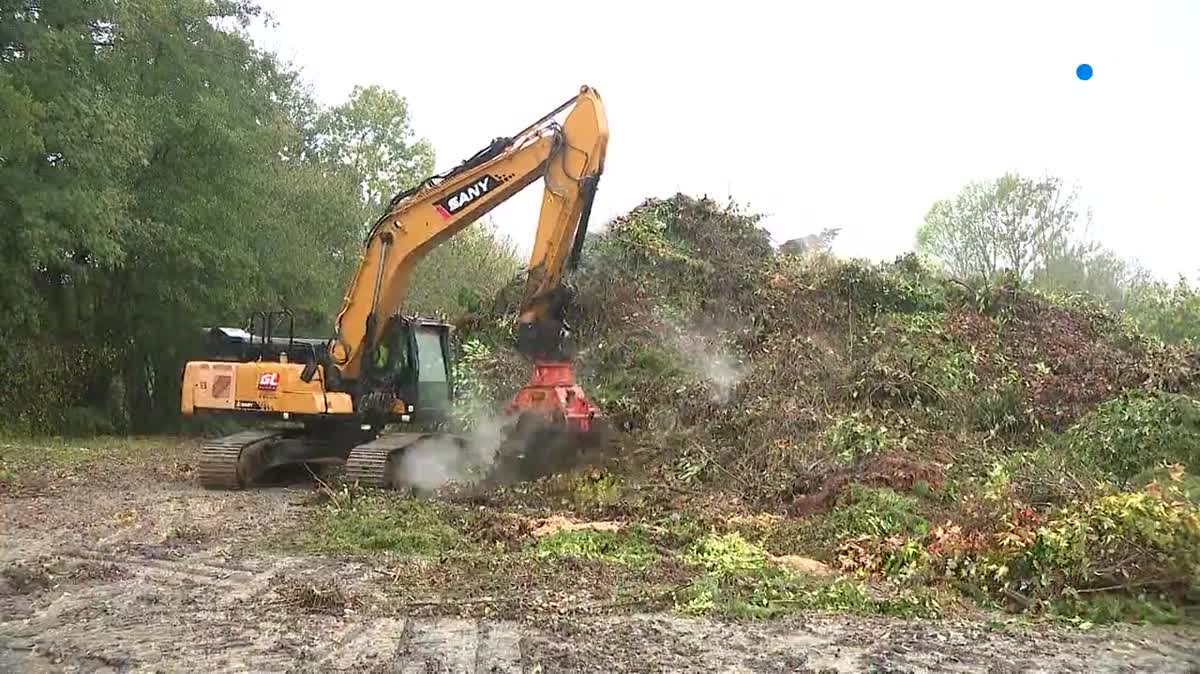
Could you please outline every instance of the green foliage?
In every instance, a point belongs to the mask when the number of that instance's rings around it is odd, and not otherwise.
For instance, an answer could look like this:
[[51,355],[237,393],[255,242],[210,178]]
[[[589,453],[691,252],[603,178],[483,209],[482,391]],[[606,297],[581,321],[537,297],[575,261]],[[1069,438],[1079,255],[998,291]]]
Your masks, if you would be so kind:
[[975,430],[988,431],[1006,435],[1014,435],[1030,429],[1034,422],[1030,419],[1025,407],[1025,395],[1020,377],[1016,375],[1007,375],[991,382],[989,386],[975,393],[970,403],[969,418],[971,425]]
[[106,419],[97,428],[89,429],[80,424],[89,413],[79,409],[78,400],[102,399],[107,392],[107,375],[117,363],[115,350],[102,347],[84,346],[70,352],[54,342],[47,343],[30,337],[13,336],[5,341],[6,347],[0,354],[0,371],[7,373],[5,386],[0,387],[0,407],[6,411],[0,430],[23,435],[51,428],[68,435],[85,434],[89,430],[113,430],[115,419]]
[[822,435],[822,444],[833,453],[846,465],[856,465],[871,456],[901,446],[901,441],[895,432],[883,425],[875,425],[869,417],[861,413],[853,413],[836,420]]
[[620,224],[618,229],[613,230],[612,236],[623,247],[632,254],[659,261],[675,262],[685,267],[697,267],[702,271],[705,266],[701,260],[689,254],[690,250],[679,238],[667,236],[675,210],[670,202],[658,202],[637,210]]
[[733,202],[722,206],[708,199],[696,199],[680,194],[668,199],[650,199],[627,215],[610,223],[605,233],[588,237],[581,268],[593,281],[579,288],[583,311],[599,321],[604,303],[620,281],[637,283],[644,292],[653,293],[665,300],[661,304],[680,310],[686,316],[700,311],[711,317],[741,316],[747,311],[747,302],[761,273],[762,265],[773,253],[768,234],[758,226],[760,216],[746,213]]
[[1133,596],[1117,595],[1103,595],[1092,597],[1073,595],[1052,602],[1050,613],[1071,623],[1084,627],[1095,624],[1128,623],[1155,624],[1180,624],[1188,619],[1184,608],[1158,597],[1144,593],[1138,593]]
[[944,285],[914,254],[905,254],[888,263],[873,263],[863,260],[839,260],[828,256],[798,261],[783,259],[779,264],[791,273],[798,274],[801,281],[835,297],[852,315],[862,318],[874,319],[884,314],[900,314],[943,311],[946,307]]
[[804,597],[805,603],[809,609],[863,614],[889,615],[909,618],[920,617],[928,618],[937,616],[942,611],[937,596],[932,592],[918,588],[905,588],[891,596],[873,596],[864,585],[845,579],[839,579],[831,583],[819,586],[805,593]]
[[748,540],[752,540],[772,555],[796,555],[808,557],[823,557],[829,541],[828,532],[821,526],[821,517],[787,518],[746,518],[725,524],[729,531],[738,533]]
[[495,383],[484,373],[494,357],[492,348],[480,340],[472,338],[461,343],[458,356],[454,361],[455,396],[454,415],[458,423],[465,429],[470,429],[477,421],[493,411],[497,394]]
[[679,353],[668,350],[661,337],[653,341],[629,340],[623,343],[601,343],[601,353],[594,353],[592,363],[588,370],[586,384],[599,404],[617,424],[631,428],[642,427],[650,423],[649,412],[661,408],[686,388],[692,378],[685,369]]
[[[738,241],[748,223],[711,204],[678,198],[652,201],[589,240],[585,265],[574,279],[581,294],[575,325],[586,367],[585,387],[631,435],[626,446],[646,446],[650,473],[691,491],[714,486],[768,512],[786,498],[811,517],[778,523],[759,517],[726,522],[702,517],[665,525],[654,541],[671,547],[696,577],[674,597],[680,610],[756,618],[810,607],[923,615],[939,612],[944,597],[910,588],[927,582],[944,591],[951,582],[986,603],[1028,600],[1030,611],[1070,596],[1065,567],[1032,567],[1026,557],[1043,529],[1067,514],[1061,508],[1090,504],[1113,492],[1094,462],[1039,435],[1042,427],[1068,427],[1102,399],[1136,383],[1166,381],[1181,390],[1188,380],[1186,358],[1141,337],[1109,309],[1081,295],[1054,295],[1004,271],[972,284],[949,282],[911,256],[886,264],[839,260],[830,255],[766,255],[732,270],[727,249],[697,245],[697,227],[713,228],[712,241]],[[730,403],[716,403],[705,394],[693,362],[670,338],[688,332],[721,334],[720,343],[746,368]],[[871,585],[845,581],[815,585],[774,562],[771,554],[800,554],[839,564]],[[566,501],[580,511],[620,504],[627,495],[602,479],[573,485]],[[1130,459],[1137,484],[1160,457],[1144,455]],[[1114,362],[1139,368],[1127,377],[1103,367]],[[715,273],[733,279],[725,288],[709,283]],[[1050,586],[1031,590],[1043,574]]]
[[320,550],[344,552],[363,552],[386,551],[415,555],[434,556],[450,551],[463,549],[467,544],[456,516],[443,504],[430,500],[402,498],[380,495],[354,496],[326,505],[320,516],[311,544]]
[[684,561],[703,567],[710,573],[717,577],[735,575],[764,570],[768,563],[768,554],[760,547],[749,543],[737,532],[727,534],[711,534],[701,537],[692,544],[682,557]]
[[1090,495],[1103,480],[1101,473],[1055,446],[1042,445],[1035,448],[1008,453],[998,464],[994,464],[987,483],[983,485],[985,493],[990,493],[997,498],[1007,497],[1010,491],[1021,502],[1040,507],[1065,505],[1076,499]]
[[391,194],[414,186],[434,171],[434,152],[428,140],[416,138],[410,124],[410,114],[407,100],[396,92],[373,85],[354,87],[348,101],[320,114],[315,123],[315,133],[318,140],[312,151],[325,162],[347,166],[362,190],[362,199],[371,213],[381,212]]
[[534,555],[540,558],[557,558],[568,557],[578,559],[594,560],[635,567],[644,567],[658,559],[658,552],[639,531],[601,531],[577,530],[575,531],[561,531],[540,539],[533,548]]
[[1062,439],[1065,447],[1085,460],[1124,482],[1146,469],[1162,462],[1182,464],[1193,470],[1200,469],[1200,403],[1185,395],[1154,391],[1135,391],[1103,403],[1064,434]]
[[[80,369],[31,358],[6,372],[26,381],[46,376],[55,383],[31,387],[33,394],[9,407],[17,430],[56,431],[66,421],[61,410],[89,407],[109,414],[112,427],[151,428],[173,419],[178,406],[178,375],[196,330],[207,323],[238,323],[252,308],[287,306],[305,328],[327,324],[358,237],[353,225],[362,211],[351,182],[342,172],[313,160],[301,113],[313,106],[290,73],[252,46],[240,30],[258,13],[249,2],[207,0],[114,2],[103,0],[84,4],[48,3],[38,11],[5,16],[0,97],[6,102],[0,152],[0,302],[9,317],[0,339],[27,338],[52,355],[100,352]],[[99,427],[85,421],[81,432]]]
[[717,608],[717,602],[721,592],[720,579],[709,574],[692,579],[676,599],[676,610],[695,615],[703,615]]
[[741,619],[765,619],[799,612],[822,611],[868,615],[888,615],[904,617],[937,617],[941,609],[936,597],[928,591],[906,589],[892,596],[875,596],[862,584],[846,579],[810,586],[782,573],[775,573],[753,578],[742,578],[740,583],[722,582],[711,574],[694,578],[677,599],[676,609],[696,616],[715,613]]
[[[99,0],[85,3],[36,3],[36,11],[7,11],[0,36],[0,222],[0,303],[6,314],[0,338],[8,346],[0,359],[13,384],[0,391],[6,429],[13,432],[121,431],[172,427],[178,419],[179,373],[186,359],[200,355],[197,334],[204,325],[239,325],[252,310],[288,308],[296,315],[298,332],[325,334],[361,251],[363,224],[376,216],[391,192],[413,185],[433,170],[433,150],[411,130],[408,102],[398,94],[378,87],[356,87],[347,103],[323,111],[294,74],[253,45],[244,29],[260,14],[247,0]],[[418,289],[405,309],[452,314],[479,307],[471,298],[489,295],[517,270],[512,247],[487,228],[477,228],[437,250],[417,271]]]
[[770,563],[767,553],[760,547],[747,542],[739,533],[708,534],[694,541],[681,556],[682,561],[703,568],[704,573],[694,578],[676,600],[677,608],[690,614],[705,614],[715,611],[740,617],[766,617],[790,610],[802,587],[790,574]]
[[1071,294],[1084,296],[1112,308],[1121,309],[1127,306],[1132,292],[1148,283],[1149,273],[1134,262],[1120,258],[1115,252],[1104,248],[1093,242],[1079,242],[1050,257],[1034,279],[1035,286],[1040,289],[1061,294]]
[[1159,282],[1136,285],[1128,298],[1126,311],[1145,333],[1169,343],[1193,342],[1200,339],[1200,292],[1182,276],[1174,285]]
[[[948,273],[964,282],[991,281],[1007,274],[1011,279],[1051,293],[1085,295],[1119,310],[1129,305],[1142,288],[1152,288],[1148,272],[1134,261],[1123,259],[1113,251],[1083,237],[1075,204],[1077,194],[1067,190],[1059,178],[1046,177],[1035,179],[1009,173],[993,181],[966,185],[953,200],[938,201],[931,207],[918,231],[916,248],[919,254],[940,261]],[[982,309],[993,297],[978,291],[974,298]]]
[[1014,317],[1016,301],[1023,291],[1028,291],[1028,286],[1010,270],[1001,270],[986,278],[973,280],[973,282],[957,284],[949,295],[949,302],[957,308],[968,309],[980,314],[993,317],[998,325],[1002,326],[1011,322]]
[[1178,464],[1167,465],[1149,468],[1140,473],[1131,481],[1134,488],[1139,489],[1144,489],[1155,483],[1171,485],[1178,495],[1199,506],[1200,506],[1200,474],[1193,472],[1186,472],[1182,466]]
[[477,223],[434,249],[417,264],[410,282],[410,291],[405,303],[405,311],[425,315],[455,318],[468,314],[477,314],[483,310],[483,298],[493,298],[516,277],[521,266],[514,243],[488,223]]
[[889,488],[872,488],[856,484],[851,487],[848,501],[832,510],[825,519],[824,526],[839,538],[850,538],[868,536],[884,538],[901,534],[924,533],[928,528],[928,523],[919,513],[919,504],[915,498],[900,494]]
[[1030,542],[1022,546],[1006,565],[1016,584],[1023,590],[1040,595],[1079,591],[1149,589],[1186,594],[1200,588],[1200,507],[1156,488],[1133,492],[1114,493],[1067,508],[1036,530]]
[[[1095,295],[1082,292],[1056,293],[1035,289],[1035,293],[1046,304],[1067,308],[1088,320],[1103,337],[1122,347],[1148,353],[1163,350],[1162,340],[1144,331],[1130,311],[1126,302],[1122,308],[1117,308],[1115,303],[1107,303]],[[1130,297],[1136,291],[1137,285],[1129,287]]]
[[[986,529],[945,524],[920,535],[875,536],[842,542],[838,559],[844,569],[891,576],[922,574],[927,578],[940,576],[1004,600],[1018,600],[1023,609],[1086,610],[1088,604],[1106,593],[1140,602],[1195,601],[1200,585],[1200,507],[1186,499],[1174,480],[1134,492],[1094,491],[1045,516],[1007,500],[994,501],[1007,509]],[[983,494],[990,500],[1006,492],[1009,478],[1002,466],[996,466]]]
[[865,348],[876,349],[862,364],[853,388],[854,397],[882,406],[928,411],[941,410],[959,413],[973,399],[979,380],[975,363],[982,358],[974,347],[964,344],[944,328],[948,315],[939,311],[920,311],[913,313],[887,314],[864,338]]
[[623,492],[623,484],[620,478],[608,473],[594,471],[581,476],[575,482],[571,495],[571,499],[574,505],[581,510],[600,509],[614,505],[621,500]]
[[935,615],[938,611],[937,603],[908,591],[893,597],[875,597],[861,584],[840,578],[827,583],[813,583],[809,577],[793,573],[771,562],[765,550],[748,542],[737,533],[711,534],[698,539],[682,555],[683,561],[702,567],[706,572],[694,578],[676,599],[677,609],[692,614],[720,613],[740,618],[764,618],[802,610],[828,610],[868,614]]

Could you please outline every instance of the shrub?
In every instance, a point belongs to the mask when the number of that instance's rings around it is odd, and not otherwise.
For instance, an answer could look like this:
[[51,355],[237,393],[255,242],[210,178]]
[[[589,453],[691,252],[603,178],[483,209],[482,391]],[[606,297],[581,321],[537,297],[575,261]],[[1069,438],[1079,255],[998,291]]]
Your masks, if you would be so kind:
[[1182,464],[1193,470],[1200,468],[1200,403],[1185,395],[1154,391],[1136,391],[1103,403],[1066,432],[1063,439],[1066,447],[1084,460],[1107,472],[1125,484],[1137,474],[1162,462]]
[[491,347],[478,339],[468,339],[461,344],[458,357],[454,363],[455,375],[455,397],[454,414],[456,421],[467,429],[494,408],[499,389],[486,373],[487,368],[494,358],[494,353]]
[[1169,343],[1196,341],[1200,336],[1200,295],[1195,287],[1184,278],[1180,278],[1174,285],[1163,283],[1144,284],[1130,293],[1127,311],[1144,331]]
[[899,257],[891,263],[875,264],[863,260],[827,261],[812,265],[820,285],[846,299],[855,310],[867,315],[881,315],[887,313],[910,313],[943,311],[946,306],[943,284],[912,254]]
[[1066,509],[1037,529],[1032,539],[1018,548],[1007,566],[1018,587],[1036,596],[1056,595],[1061,593],[1151,589],[1182,595],[1200,590],[1200,508],[1155,484],[1142,491],[1114,493]]
[[1063,508],[1045,517],[1028,508],[1015,509],[986,529],[967,529],[958,525],[942,524],[922,535],[898,535],[895,527],[883,530],[892,532],[843,542],[837,558],[843,568],[862,573],[895,576],[921,572],[964,581],[998,597],[1017,600],[1027,609],[1049,602],[1108,593],[1137,596],[1147,593],[1194,601],[1200,597],[1200,507],[1186,499],[1179,485],[1187,482],[1177,473],[1169,484],[1153,483],[1139,492],[1106,492]]
[[999,467],[1008,478],[1007,486],[1020,502],[1036,506],[1061,506],[1075,499],[1089,495],[1103,482],[1101,474],[1094,469],[1081,464],[1068,454],[1054,447],[1042,446],[1035,449],[1015,452],[1005,457]]
[[997,380],[974,396],[970,408],[970,422],[975,430],[996,432],[1008,435],[1014,435],[1030,429],[1033,421],[1025,408],[1025,394],[1019,377],[1011,375]]
[[0,340],[6,347],[0,350],[0,371],[5,372],[5,384],[0,390],[0,409],[5,410],[0,425],[0,432],[15,434],[45,433],[59,435],[92,435],[117,430],[118,414],[109,415],[104,408],[106,404],[123,404],[125,400],[109,401],[110,393],[122,393],[109,390],[108,383],[119,364],[118,354],[113,348],[86,344],[73,344],[53,339],[37,339],[22,335],[10,336],[0,329]]

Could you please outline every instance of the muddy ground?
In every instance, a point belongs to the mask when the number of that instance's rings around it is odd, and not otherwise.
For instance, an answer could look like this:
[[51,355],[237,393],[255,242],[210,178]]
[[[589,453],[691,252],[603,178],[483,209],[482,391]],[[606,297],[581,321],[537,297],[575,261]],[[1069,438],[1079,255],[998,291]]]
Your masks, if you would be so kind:
[[[153,458],[134,461],[76,463],[14,482],[23,467],[7,465],[8,486],[0,493],[0,671],[304,671],[523,672],[704,671],[741,672],[871,671],[1084,672],[1113,671],[1200,672],[1200,629],[1193,627],[1096,627],[1086,630],[1015,621],[1005,616],[968,621],[907,620],[812,614],[771,622],[742,623],[664,613],[587,614],[549,610],[508,619],[462,618],[395,601],[379,591],[379,580],[395,570],[369,558],[324,558],[287,545],[317,506],[310,485],[247,492],[206,492],[197,485],[188,458],[191,447],[140,445]],[[3,445],[10,459],[18,448]]]

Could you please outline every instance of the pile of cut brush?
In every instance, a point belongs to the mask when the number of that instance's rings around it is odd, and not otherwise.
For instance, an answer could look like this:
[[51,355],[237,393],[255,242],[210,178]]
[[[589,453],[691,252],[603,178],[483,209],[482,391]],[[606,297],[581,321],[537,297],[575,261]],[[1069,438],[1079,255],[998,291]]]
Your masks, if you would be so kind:
[[[1005,278],[972,285],[943,277],[910,255],[882,264],[776,251],[755,216],[731,205],[681,196],[649,200],[587,239],[583,265],[573,279],[578,295],[571,319],[584,385],[624,435],[625,469],[680,488],[719,491],[759,507],[840,526],[824,556],[850,570],[871,574],[941,575],[1019,603],[1091,589],[1160,591],[1178,599],[1200,588],[1200,490],[1187,473],[1200,469],[1200,410],[1195,353],[1144,337],[1129,321],[1083,299],[1050,297]],[[505,292],[488,315],[473,315],[459,325],[461,383],[480,400],[504,399],[521,384],[527,368],[509,346],[514,292]],[[1114,531],[1067,529],[1098,522],[1110,524]],[[1153,535],[1142,529],[1146,517],[1159,523]],[[1131,568],[1117,563],[1141,550]]]

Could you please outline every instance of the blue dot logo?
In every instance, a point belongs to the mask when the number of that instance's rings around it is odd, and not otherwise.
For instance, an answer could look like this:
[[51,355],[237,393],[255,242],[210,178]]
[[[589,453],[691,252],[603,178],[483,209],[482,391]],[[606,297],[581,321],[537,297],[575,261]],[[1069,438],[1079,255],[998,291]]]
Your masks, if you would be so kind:
[[1093,74],[1093,69],[1091,65],[1085,63],[1079,65],[1076,70],[1076,74],[1080,80],[1089,80]]

